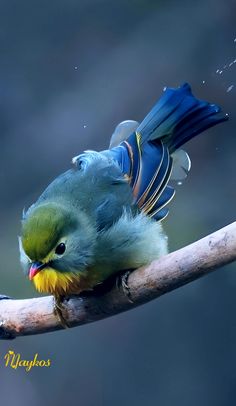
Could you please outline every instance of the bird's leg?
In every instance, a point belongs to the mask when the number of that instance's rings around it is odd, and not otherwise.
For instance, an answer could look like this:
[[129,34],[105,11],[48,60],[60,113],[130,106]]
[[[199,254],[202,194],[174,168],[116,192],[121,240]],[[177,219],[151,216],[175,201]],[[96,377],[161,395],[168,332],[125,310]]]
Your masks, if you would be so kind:
[[63,315],[63,296],[59,295],[54,295],[54,312],[63,328],[70,328],[70,326],[66,320]]

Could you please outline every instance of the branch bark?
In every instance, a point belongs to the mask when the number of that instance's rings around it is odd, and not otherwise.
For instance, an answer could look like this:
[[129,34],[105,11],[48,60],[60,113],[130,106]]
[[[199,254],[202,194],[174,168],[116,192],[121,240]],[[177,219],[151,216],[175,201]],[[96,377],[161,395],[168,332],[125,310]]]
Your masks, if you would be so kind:
[[[210,235],[177,251],[173,252],[146,266],[127,274],[126,283],[115,283],[109,291],[101,293],[77,296],[71,297],[63,303],[64,310],[63,315],[72,327],[96,321],[133,308],[149,301],[190,282],[224,265],[236,260],[236,221]],[[6,299],[0,300],[0,339],[10,339],[19,336],[38,334],[63,329],[54,313],[54,303],[53,296],[45,297],[20,300]]]

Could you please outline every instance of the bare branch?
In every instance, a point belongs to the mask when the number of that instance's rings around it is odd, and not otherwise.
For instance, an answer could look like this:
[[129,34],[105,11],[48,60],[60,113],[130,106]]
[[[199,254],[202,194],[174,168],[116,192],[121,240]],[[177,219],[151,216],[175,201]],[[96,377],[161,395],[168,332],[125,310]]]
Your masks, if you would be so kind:
[[[130,309],[149,301],[192,281],[224,265],[236,260],[236,221],[212,234],[192,244],[161,258],[147,266],[135,270],[122,279],[122,283],[116,283],[109,291],[97,294],[72,297],[64,302],[64,316],[72,327],[88,323],[105,318]],[[53,296],[32,299],[16,300],[9,299],[0,301],[0,338],[9,339],[18,336],[38,334],[58,330],[62,328],[54,312],[54,305]]]

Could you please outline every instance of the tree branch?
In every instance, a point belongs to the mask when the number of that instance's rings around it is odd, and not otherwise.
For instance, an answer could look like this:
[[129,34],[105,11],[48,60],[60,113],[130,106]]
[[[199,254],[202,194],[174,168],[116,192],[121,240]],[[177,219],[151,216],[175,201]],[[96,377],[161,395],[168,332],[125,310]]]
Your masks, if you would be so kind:
[[[69,324],[73,327],[105,318],[130,309],[149,301],[192,281],[224,265],[236,260],[236,222],[233,223],[198,241],[179,250],[169,254],[153,262],[149,265],[136,270],[119,279],[123,283],[116,283],[106,292],[71,297],[63,303],[64,309],[63,313]],[[8,339],[20,336],[38,334],[58,330],[62,328],[54,312],[54,305],[53,296],[20,300],[9,299],[0,301],[0,339]]]

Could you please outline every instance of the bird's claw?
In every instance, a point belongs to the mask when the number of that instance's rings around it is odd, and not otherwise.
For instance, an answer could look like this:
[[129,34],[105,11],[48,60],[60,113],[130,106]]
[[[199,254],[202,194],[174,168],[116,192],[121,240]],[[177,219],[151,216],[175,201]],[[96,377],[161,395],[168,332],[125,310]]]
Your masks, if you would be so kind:
[[54,296],[54,312],[58,319],[62,327],[66,329],[69,328],[71,327],[63,315],[63,310],[64,310],[62,302],[62,297],[58,297]]
[[130,290],[128,284],[128,280],[129,276],[132,271],[133,270],[128,270],[117,278],[117,287],[121,287],[123,291],[128,298],[128,299],[132,304],[133,302],[133,301],[131,297]]

